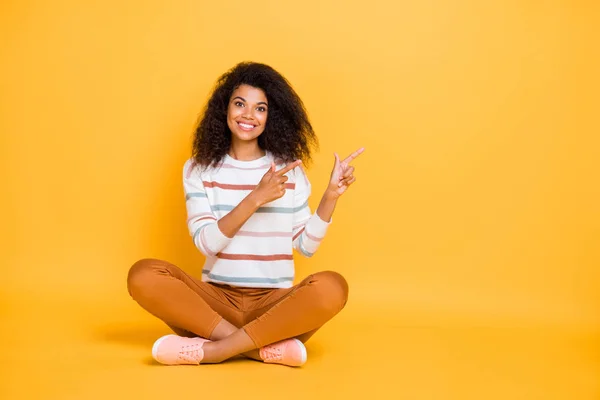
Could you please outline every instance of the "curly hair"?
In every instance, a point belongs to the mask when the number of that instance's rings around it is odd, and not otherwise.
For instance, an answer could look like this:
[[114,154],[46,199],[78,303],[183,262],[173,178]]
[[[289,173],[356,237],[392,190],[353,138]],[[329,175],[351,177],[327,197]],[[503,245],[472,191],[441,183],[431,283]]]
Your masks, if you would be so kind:
[[269,108],[265,129],[258,138],[258,144],[261,149],[272,153],[277,160],[286,163],[299,159],[306,165],[311,161],[311,148],[318,148],[318,141],[302,101],[285,77],[268,65],[251,62],[242,62],[220,76],[206,105],[200,121],[195,130],[192,155],[195,163],[204,166],[217,166],[230,149],[231,141],[231,132],[227,123],[227,114],[230,97],[235,89],[244,84],[263,90],[268,100]]

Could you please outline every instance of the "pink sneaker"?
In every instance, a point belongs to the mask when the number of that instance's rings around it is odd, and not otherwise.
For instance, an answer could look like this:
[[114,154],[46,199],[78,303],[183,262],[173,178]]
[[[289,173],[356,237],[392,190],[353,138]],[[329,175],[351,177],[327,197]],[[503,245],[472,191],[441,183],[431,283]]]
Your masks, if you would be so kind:
[[203,360],[204,354],[202,347],[204,343],[209,340],[197,337],[193,338],[182,337],[174,334],[170,334],[159,338],[154,344],[152,350],[152,356],[158,363],[169,365],[198,365]]
[[303,343],[297,339],[287,339],[261,348],[259,351],[260,356],[265,363],[274,363],[297,367],[303,365],[307,360],[307,352]]

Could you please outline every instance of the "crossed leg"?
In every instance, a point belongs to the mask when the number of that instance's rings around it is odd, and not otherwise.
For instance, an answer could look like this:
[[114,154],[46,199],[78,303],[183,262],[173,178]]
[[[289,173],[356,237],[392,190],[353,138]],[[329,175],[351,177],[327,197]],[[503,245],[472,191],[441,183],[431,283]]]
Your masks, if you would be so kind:
[[233,290],[203,282],[190,276],[176,266],[165,261],[154,259],[146,259],[136,262],[131,268],[128,275],[128,289],[131,296],[142,308],[163,321],[181,336],[197,336],[210,339],[203,347],[204,353],[203,363],[218,363],[240,354],[262,361],[258,351],[261,347],[289,338],[296,338],[305,342],[322,326],[344,308],[348,297],[348,286],[343,277],[335,272],[328,271],[310,275],[300,283],[289,289],[266,290],[256,307],[248,312],[243,311]]

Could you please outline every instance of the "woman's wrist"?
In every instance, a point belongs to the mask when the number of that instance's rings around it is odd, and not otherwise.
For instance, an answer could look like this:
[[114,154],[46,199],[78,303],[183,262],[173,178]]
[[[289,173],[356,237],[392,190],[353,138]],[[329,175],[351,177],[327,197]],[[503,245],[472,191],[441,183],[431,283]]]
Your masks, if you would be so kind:
[[323,200],[324,199],[327,201],[337,201],[340,196],[337,192],[336,189],[337,188],[330,188],[328,187],[325,192],[323,196]]
[[317,210],[317,214],[322,220],[326,222],[330,222],[337,203],[338,196],[337,193],[333,193],[327,189],[322,197]]
[[255,211],[262,206],[263,206],[264,202],[261,200],[260,196],[257,192],[253,191],[243,200],[247,202],[248,202],[251,207],[253,207],[254,211]]

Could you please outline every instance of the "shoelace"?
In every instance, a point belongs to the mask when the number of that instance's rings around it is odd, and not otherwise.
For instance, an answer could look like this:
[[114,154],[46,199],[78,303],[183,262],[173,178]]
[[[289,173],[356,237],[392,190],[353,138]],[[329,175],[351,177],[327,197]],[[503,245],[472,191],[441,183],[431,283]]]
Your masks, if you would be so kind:
[[264,360],[267,361],[272,361],[281,360],[283,357],[283,346],[267,346],[269,347],[264,347],[261,356],[263,356]]
[[179,351],[178,356],[185,361],[189,362],[193,362],[197,363],[203,357],[202,344],[194,344],[192,345],[186,345],[182,346],[181,350]]

